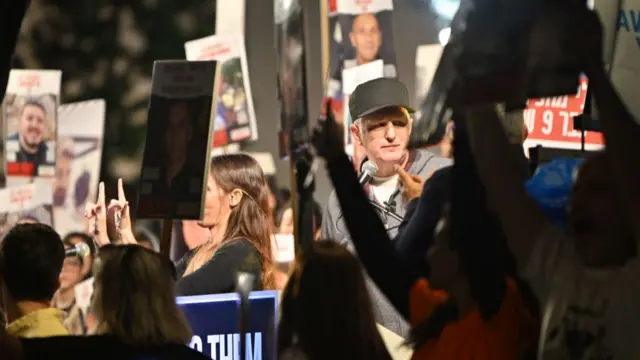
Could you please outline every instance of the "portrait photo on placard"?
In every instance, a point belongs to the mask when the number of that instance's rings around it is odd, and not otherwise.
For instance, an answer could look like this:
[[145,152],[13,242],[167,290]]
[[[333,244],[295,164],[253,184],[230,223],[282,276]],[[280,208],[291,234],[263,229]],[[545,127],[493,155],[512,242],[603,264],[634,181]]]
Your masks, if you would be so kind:
[[58,101],[57,94],[22,95],[13,93],[7,93],[3,103],[3,115],[6,127],[5,154],[7,165],[7,176],[23,176],[27,177],[38,176],[53,176],[55,172],[55,152],[57,107]]
[[205,175],[204,165],[207,159],[208,127],[212,96],[201,96],[189,99],[172,99],[153,95],[150,101],[150,119],[154,119],[148,125],[146,145],[143,160],[143,170],[138,215],[145,218],[163,217],[169,214],[172,218],[191,219],[199,219],[203,180]]
[[[251,118],[247,98],[248,95],[245,86],[245,76],[242,65],[241,58],[233,58],[225,60],[221,64],[221,69],[218,87],[218,102],[215,109],[214,146],[221,146],[229,143],[243,141],[251,138],[252,132],[250,124]],[[223,137],[218,135],[219,131],[226,133],[226,140],[222,140]]]
[[146,139],[139,183],[137,218],[187,219],[192,220],[199,220],[203,209],[205,185],[208,172],[210,150],[211,146],[213,90],[218,71],[218,62],[211,61],[161,60],[154,62],[152,81],[152,92],[149,102]]
[[342,91],[341,87],[343,70],[362,65],[381,59],[384,64],[384,77],[397,78],[396,58],[393,37],[393,11],[392,2],[388,0],[381,0],[371,1],[368,6],[359,6],[355,0],[344,0],[340,1],[331,1],[330,6],[335,6],[331,11],[329,20],[330,52],[330,76],[326,96],[341,100]]
[[2,111],[4,138],[4,154],[6,162],[6,186],[14,186],[28,184],[33,177],[53,177],[55,173],[57,114],[61,84],[62,72],[58,70],[30,70],[12,69],[9,74],[5,96],[2,102]]

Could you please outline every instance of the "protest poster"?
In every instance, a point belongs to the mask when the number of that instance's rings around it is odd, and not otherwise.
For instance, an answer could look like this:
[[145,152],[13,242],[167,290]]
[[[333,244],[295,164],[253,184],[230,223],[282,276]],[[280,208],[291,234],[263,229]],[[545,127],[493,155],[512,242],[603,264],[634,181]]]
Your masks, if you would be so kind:
[[186,58],[190,61],[214,60],[219,62],[221,69],[218,81],[215,85],[219,93],[218,100],[213,113],[214,123],[213,147],[218,147],[247,140],[258,140],[258,131],[252,97],[245,47],[244,36],[239,34],[213,35],[185,43]]
[[32,183],[24,185],[19,185],[0,189],[0,240],[15,225],[21,223],[41,223],[52,226],[52,180],[45,178],[36,178]]
[[17,70],[13,69],[10,73],[5,97],[2,104],[2,113],[4,121],[5,141],[4,153],[7,164],[7,186],[26,184],[30,182],[33,177],[53,177],[55,172],[56,153],[55,149],[56,135],[57,109],[59,101],[62,72],[57,70]]
[[276,360],[276,335],[278,300],[278,293],[274,291],[261,291],[249,293],[248,331],[245,335],[246,343],[246,357],[240,357],[239,309],[240,305],[240,296],[235,293],[212,295],[178,297],[177,302],[184,313],[193,333],[189,346],[205,355],[214,359],[231,359]]
[[[419,105],[423,103],[426,98],[441,59],[444,48],[444,46],[440,44],[430,44],[428,45],[421,45],[417,47],[416,56],[416,91],[415,104]],[[415,115],[416,119],[421,117],[420,110],[418,109]]]
[[[299,0],[290,1],[286,0],[275,0],[274,5],[275,41],[277,57],[277,69],[278,99],[280,118],[278,126],[279,140],[279,157],[287,160],[292,153],[304,154],[304,148],[308,142],[308,136],[309,132],[308,121],[306,54],[306,47],[305,23],[303,7],[304,3]],[[292,159],[291,165],[295,163],[298,159]]]
[[[611,64],[610,71],[611,80],[623,103],[636,121],[640,123],[640,104],[637,93],[637,87],[640,82],[640,4],[637,0],[609,1],[598,0],[594,6],[601,16],[606,13],[611,15],[604,17],[605,42],[604,46],[605,52],[611,48],[610,62]],[[615,20],[615,32],[609,24],[608,19]],[[609,38],[605,37],[610,34]]]
[[358,145],[354,145],[350,129],[354,119],[351,118],[348,105],[350,96],[357,86],[365,82],[378,78],[383,77],[383,71],[384,65],[382,60],[376,60],[371,62],[346,69],[344,69],[342,74],[343,84],[342,86],[344,103],[343,110],[343,116],[344,138],[346,150],[348,154],[353,156],[357,164],[358,155],[364,154],[364,149],[357,149]]
[[205,187],[209,169],[209,160],[212,138],[213,121],[211,116],[212,106],[215,102],[214,89],[215,79],[218,75],[218,63],[214,61],[159,60],[154,62],[151,93],[148,112],[147,133],[140,178],[137,218],[187,219],[200,220],[204,205]]
[[362,65],[378,60],[383,60],[383,76],[391,78],[397,77],[396,58],[393,37],[393,23],[392,18],[393,4],[392,0],[329,0],[329,29],[330,33],[329,52],[329,76],[325,96],[332,99],[332,111],[335,117],[340,123],[344,123],[343,114],[344,104],[343,93],[343,70]]
[[53,213],[55,229],[58,233],[63,235],[73,231],[83,231],[85,224],[84,211],[88,199],[95,199],[100,176],[106,109],[106,102],[102,99],[86,101],[61,105],[58,110],[58,135],[55,177],[53,183]]
[[[582,76],[576,95],[571,95],[529,100],[523,114],[529,135],[524,143],[525,150],[539,145],[548,148],[581,150],[582,146],[582,132],[574,129],[574,117],[583,113],[586,100],[588,81],[586,77]],[[604,145],[604,139],[601,133],[589,131],[585,131],[584,149],[590,151],[601,149]]]

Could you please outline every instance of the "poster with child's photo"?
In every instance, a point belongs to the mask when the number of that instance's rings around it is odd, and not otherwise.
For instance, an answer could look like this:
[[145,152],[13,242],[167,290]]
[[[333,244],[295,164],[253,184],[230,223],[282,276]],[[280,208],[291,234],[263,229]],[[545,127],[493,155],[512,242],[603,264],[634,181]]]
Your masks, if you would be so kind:
[[212,61],[161,60],[154,62],[151,97],[149,103],[146,140],[139,184],[139,195],[137,213],[138,219],[151,218],[200,220],[203,209],[206,182],[209,166],[213,127],[211,112],[214,102],[214,83],[219,71],[218,62]]
[[85,224],[84,211],[88,199],[95,199],[99,181],[102,156],[104,129],[106,110],[105,100],[99,99],[60,105],[58,112],[58,132],[56,170],[53,189],[53,206],[54,222],[56,231],[63,235],[73,231],[83,231]]
[[28,184],[33,177],[53,177],[55,173],[56,149],[56,125],[62,73],[57,70],[11,70],[9,77],[6,94],[2,104],[2,114],[4,119],[5,143],[4,153],[7,164],[6,168],[7,186]]
[[10,229],[17,224],[24,223],[40,223],[52,226],[52,180],[44,178],[36,178],[31,184],[9,187],[0,189],[0,241]]
[[192,61],[216,60],[220,62],[221,69],[219,79],[215,86],[218,93],[218,100],[212,115],[215,121],[213,146],[217,147],[248,140],[257,140],[258,136],[255,113],[253,105],[243,34],[230,34],[228,35],[213,35],[185,43],[186,59]]

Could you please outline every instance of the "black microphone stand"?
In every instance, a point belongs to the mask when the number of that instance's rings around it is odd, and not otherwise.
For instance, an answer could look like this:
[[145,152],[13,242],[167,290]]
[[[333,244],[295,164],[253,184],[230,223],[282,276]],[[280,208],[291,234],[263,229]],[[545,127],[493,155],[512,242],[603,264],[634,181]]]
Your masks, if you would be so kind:
[[249,299],[249,293],[253,290],[254,276],[251,274],[244,272],[237,273],[236,286],[236,292],[240,295],[239,318],[239,329],[240,337],[239,341],[240,349],[240,360],[246,360],[246,337],[248,332],[249,322],[249,308],[250,304]]
[[370,204],[374,207],[380,211],[386,216],[393,218],[400,222],[404,221],[402,217],[393,211],[391,206],[387,203],[385,203],[385,206],[381,205],[374,200],[369,200]]

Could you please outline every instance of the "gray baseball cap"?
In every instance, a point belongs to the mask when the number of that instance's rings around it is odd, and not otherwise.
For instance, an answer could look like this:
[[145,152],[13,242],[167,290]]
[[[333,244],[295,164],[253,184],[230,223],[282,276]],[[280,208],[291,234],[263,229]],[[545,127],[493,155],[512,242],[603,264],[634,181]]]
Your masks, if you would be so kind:
[[409,96],[407,88],[403,83],[396,79],[384,78],[379,78],[362,83],[357,86],[349,98],[349,109],[352,120],[355,120],[368,115],[385,108],[390,107],[404,107],[410,114],[415,112],[410,106]]

